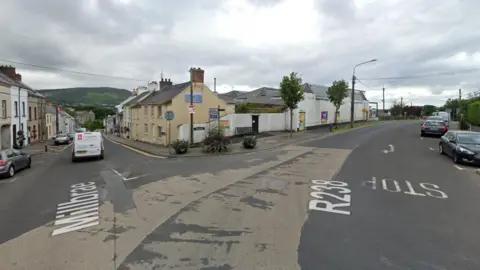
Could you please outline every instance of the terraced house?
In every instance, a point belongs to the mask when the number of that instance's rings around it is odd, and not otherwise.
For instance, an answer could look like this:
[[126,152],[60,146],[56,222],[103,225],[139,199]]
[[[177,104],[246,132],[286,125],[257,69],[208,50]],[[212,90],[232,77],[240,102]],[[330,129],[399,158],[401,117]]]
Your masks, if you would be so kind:
[[[168,134],[172,135],[170,141],[177,139],[179,126],[190,123],[190,115],[189,111],[190,99],[190,92],[193,91],[194,115],[194,124],[201,124],[209,121],[209,109],[217,108],[219,106],[224,109],[227,108],[227,103],[210,90],[204,82],[204,77],[205,71],[200,68],[190,68],[190,81],[175,84],[169,79],[162,79],[159,83],[157,89],[143,94],[144,96],[131,106],[132,120],[131,138],[138,140],[167,146],[169,142]],[[169,123],[165,117],[166,111],[172,111],[174,114],[174,119]],[[227,110],[221,114],[232,113],[232,111]]]

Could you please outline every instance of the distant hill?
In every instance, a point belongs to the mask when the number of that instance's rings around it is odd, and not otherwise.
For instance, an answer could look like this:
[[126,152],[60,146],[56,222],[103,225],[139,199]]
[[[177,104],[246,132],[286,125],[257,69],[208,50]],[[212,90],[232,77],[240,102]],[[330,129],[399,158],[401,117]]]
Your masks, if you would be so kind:
[[45,95],[48,100],[53,102],[65,105],[69,104],[72,105],[93,105],[97,106],[112,105],[117,105],[123,101],[130,96],[131,96],[131,92],[125,89],[114,88],[106,87],[74,87],[76,88],[52,89],[43,89],[38,91]]

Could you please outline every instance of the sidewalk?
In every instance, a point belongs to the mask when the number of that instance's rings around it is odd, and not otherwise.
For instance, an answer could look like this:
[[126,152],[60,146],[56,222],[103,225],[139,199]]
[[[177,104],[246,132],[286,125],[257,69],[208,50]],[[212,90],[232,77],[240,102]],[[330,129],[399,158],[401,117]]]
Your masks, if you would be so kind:
[[270,132],[273,136],[258,138],[256,147],[253,149],[244,149],[241,142],[230,144],[228,152],[216,154],[204,153],[202,147],[196,147],[190,148],[186,154],[181,155],[175,154],[172,148],[169,153],[169,148],[144,142],[136,141],[115,136],[110,134],[104,135],[110,140],[135,149],[145,152],[149,154],[168,158],[183,157],[196,157],[218,155],[229,155],[251,153],[268,150],[290,144],[296,143],[314,138],[319,138],[331,133],[328,128],[320,128],[316,129],[299,132],[294,132],[293,138],[290,138],[289,132]]

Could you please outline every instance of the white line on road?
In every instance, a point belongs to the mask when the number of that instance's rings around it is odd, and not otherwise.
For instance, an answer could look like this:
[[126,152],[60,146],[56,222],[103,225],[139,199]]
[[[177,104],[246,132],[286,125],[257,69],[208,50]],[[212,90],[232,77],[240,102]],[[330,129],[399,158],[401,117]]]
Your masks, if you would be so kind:
[[463,170],[465,169],[457,165],[455,165],[453,166],[459,170]]
[[142,175],[129,178],[123,178],[124,181],[128,181],[133,180],[144,177],[149,176],[149,174],[146,174]]
[[435,149],[431,147],[429,148],[431,151],[435,151]]
[[251,163],[257,161],[261,161],[264,159],[256,158],[255,159],[247,160],[244,162]]
[[422,137],[419,138],[422,140],[424,140],[424,138]]
[[394,152],[395,150],[394,146],[391,144],[390,143],[389,148],[390,149],[386,150],[387,149],[383,150],[383,153],[387,154],[388,153]]
[[112,170],[112,171],[123,179],[124,179],[124,176],[120,173],[117,171],[113,169]]

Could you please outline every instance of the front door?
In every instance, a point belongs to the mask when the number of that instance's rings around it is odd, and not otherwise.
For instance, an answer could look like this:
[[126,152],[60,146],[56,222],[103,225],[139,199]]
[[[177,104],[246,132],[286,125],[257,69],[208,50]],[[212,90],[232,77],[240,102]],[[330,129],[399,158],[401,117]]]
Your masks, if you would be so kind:
[[300,112],[299,115],[299,131],[305,130],[305,112]]
[[259,115],[252,115],[252,132],[255,134],[259,133]]
[[12,140],[13,145],[16,145],[17,143],[17,128],[15,124],[12,127],[13,138],[12,136],[13,142]]

